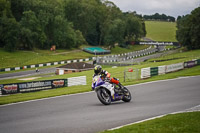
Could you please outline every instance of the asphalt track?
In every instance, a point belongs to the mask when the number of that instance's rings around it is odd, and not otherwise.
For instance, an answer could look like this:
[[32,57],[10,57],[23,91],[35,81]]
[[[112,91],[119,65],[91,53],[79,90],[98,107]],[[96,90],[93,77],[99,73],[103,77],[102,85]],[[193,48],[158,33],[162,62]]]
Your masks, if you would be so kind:
[[154,82],[131,86],[128,87],[132,94],[133,98],[130,103],[116,102],[108,106],[102,105],[98,100],[94,92],[65,96],[50,98],[3,106],[0,106],[0,132],[3,133],[56,133],[54,132],[63,133],[93,133],[112,128],[153,117],[169,113],[180,111],[196,106],[200,104],[200,75],[195,77],[191,77],[174,79],[170,80]]
[[30,70],[18,72],[8,73],[4,74],[0,74],[0,80],[11,79],[16,78],[20,78],[28,76],[38,75],[42,74],[55,73],[56,69],[57,68],[46,68],[40,69],[39,67],[39,72],[35,73],[37,72],[34,70]]

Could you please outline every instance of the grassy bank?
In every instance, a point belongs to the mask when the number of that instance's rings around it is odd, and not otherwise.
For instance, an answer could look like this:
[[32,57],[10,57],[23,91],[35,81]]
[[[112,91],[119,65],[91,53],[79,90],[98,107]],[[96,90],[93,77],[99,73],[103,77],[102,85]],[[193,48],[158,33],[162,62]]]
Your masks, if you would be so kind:
[[161,118],[159,118],[152,120],[136,124],[124,127],[117,130],[109,131],[105,131],[101,133],[105,133],[145,133],[184,133],[199,133],[200,131],[200,125],[199,127],[200,119],[200,112],[191,112],[189,113],[185,113],[175,114],[171,115],[171,114]]
[[145,21],[146,29],[147,33],[146,37],[156,41],[170,41],[174,42],[178,41],[176,39],[176,23],[170,22],[153,21]]
[[[8,52],[2,49],[0,49],[0,68],[18,67],[21,66],[36,64],[52,62],[67,60],[78,59],[83,59],[91,57],[92,57],[95,55],[84,52],[83,51],[78,49],[70,50],[57,50],[54,52],[53,52],[49,50],[42,50],[26,51],[22,51]],[[117,54],[130,52],[144,49],[148,47],[147,45],[134,45],[136,46],[131,46],[128,48],[122,48],[117,46],[111,50],[112,54]]]
[[48,50],[44,50],[26,51],[22,51],[8,52],[2,49],[0,49],[0,62],[1,60],[0,68],[17,67],[27,65],[37,64],[42,63],[46,63],[50,62],[66,60],[75,59],[81,59],[85,58],[92,57],[92,55],[88,53],[81,51],[74,51],[58,50],[55,52],[53,52]]

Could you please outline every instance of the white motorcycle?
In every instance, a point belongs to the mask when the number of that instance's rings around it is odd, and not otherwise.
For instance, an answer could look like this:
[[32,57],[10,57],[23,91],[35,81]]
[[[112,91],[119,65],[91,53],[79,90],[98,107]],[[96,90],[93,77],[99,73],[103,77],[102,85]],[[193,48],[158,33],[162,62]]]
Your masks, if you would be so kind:
[[[117,80],[118,82],[116,85],[116,80],[113,80],[113,78],[110,79],[110,75],[109,73],[105,79],[103,79],[99,76],[101,75],[98,75],[93,78],[92,89],[96,91],[98,99],[101,100],[99,101],[105,105],[109,105],[112,102],[121,100],[125,102],[130,102],[132,97],[130,92],[126,87],[122,86],[119,82],[119,80]],[[119,88],[118,86],[119,84]]]

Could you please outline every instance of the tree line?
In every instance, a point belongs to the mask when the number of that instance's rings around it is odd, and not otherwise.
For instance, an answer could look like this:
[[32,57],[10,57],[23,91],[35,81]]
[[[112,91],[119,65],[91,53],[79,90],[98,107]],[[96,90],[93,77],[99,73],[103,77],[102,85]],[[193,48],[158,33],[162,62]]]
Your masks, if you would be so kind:
[[177,21],[177,26],[176,37],[178,41],[179,41],[181,45],[187,47],[187,49],[191,50],[194,49],[200,49],[200,7],[199,7],[195,9],[191,12],[192,13],[185,16],[178,16]]
[[166,21],[175,22],[175,18],[172,16],[168,16],[164,14],[154,13],[156,14],[150,15],[145,15],[142,17],[146,20],[153,20]]
[[78,47],[83,44],[96,45],[101,45],[114,46],[115,43],[124,43],[130,41],[137,41],[142,37],[146,35],[145,26],[144,21],[139,17],[132,12],[127,13],[123,13],[114,3],[106,0],[38,0],[0,0],[0,47],[5,49],[11,51],[18,49],[26,49],[31,50],[35,48],[44,49],[49,49],[53,44],[58,48],[65,48],[69,49]]

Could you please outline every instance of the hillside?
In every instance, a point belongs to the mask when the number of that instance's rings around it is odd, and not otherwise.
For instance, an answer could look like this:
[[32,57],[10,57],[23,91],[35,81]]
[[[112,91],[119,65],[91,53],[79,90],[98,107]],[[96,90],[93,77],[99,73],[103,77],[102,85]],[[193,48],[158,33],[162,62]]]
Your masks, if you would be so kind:
[[170,41],[174,42],[178,41],[176,39],[176,23],[174,22],[169,22],[153,21],[145,21],[146,29],[147,33],[146,37],[156,41]]

